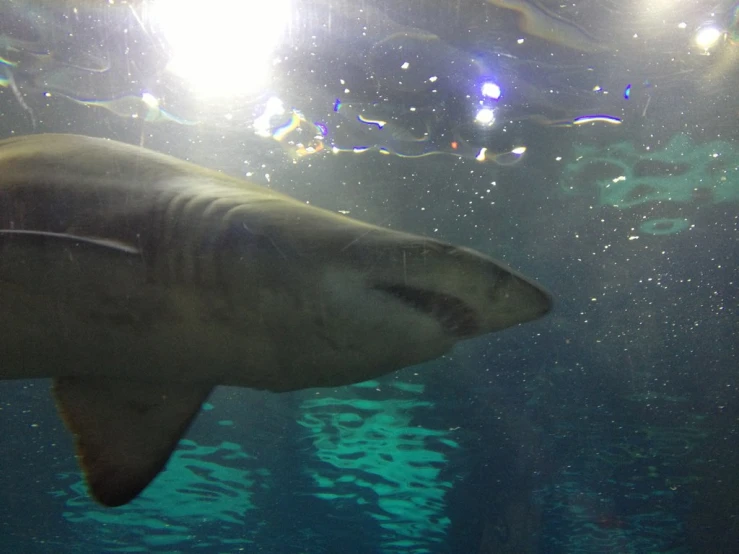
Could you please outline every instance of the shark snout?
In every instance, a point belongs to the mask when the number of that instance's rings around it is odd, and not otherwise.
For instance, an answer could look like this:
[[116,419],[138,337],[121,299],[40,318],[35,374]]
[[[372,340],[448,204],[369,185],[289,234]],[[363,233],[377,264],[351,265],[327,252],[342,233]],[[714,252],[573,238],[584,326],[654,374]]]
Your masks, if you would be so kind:
[[552,297],[546,290],[532,281],[508,269],[508,274],[502,275],[498,270],[495,282],[488,288],[489,294],[482,309],[485,332],[495,331],[537,319],[547,314],[552,309]]
[[546,314],[552,307],[552,297],[542,287],[500,263],[476,251],[429,239],[425,242],[416,242],[397,251],[382,271],[383,264],[377,264],[374,269],[374,279],[370,287],[391,296],[408,307],[436,320],[445,335],[456,340],[484,334],[536,319]]

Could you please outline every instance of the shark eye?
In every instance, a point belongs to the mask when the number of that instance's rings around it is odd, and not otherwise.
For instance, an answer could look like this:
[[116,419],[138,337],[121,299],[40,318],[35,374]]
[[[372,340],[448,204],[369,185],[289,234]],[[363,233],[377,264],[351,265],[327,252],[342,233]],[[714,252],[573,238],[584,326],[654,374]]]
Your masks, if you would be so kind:
[[391,285],[375,285],[375,289],[389,294],[413,308],[435,318],[446,332],[457,337],[467,337],[477,335],[480,327],[476,312],[460,299],[450,295],[402,285],[393,284]]

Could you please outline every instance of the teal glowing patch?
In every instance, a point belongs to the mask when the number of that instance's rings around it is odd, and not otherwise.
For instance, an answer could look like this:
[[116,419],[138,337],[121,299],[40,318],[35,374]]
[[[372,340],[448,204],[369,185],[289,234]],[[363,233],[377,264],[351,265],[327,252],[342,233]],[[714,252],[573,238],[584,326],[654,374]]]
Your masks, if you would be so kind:
[[[169,546],[168,551],[185,551],[192,545],[192,536],[197,532],[199,548],[211,551],[246,551],[254,541],[244,530],[244,523],[248,512],[257,513],[252,498],[252,489],[269,486],[260,472],[244,469],[252,458],[237,444],[225,441],[216,446],[201,445],[185,438],[179,444],[163,473],[133,502],[112,510],[100,506],[89,499],[86,485],[78,473],[59,474],[60,479],[67,481],[63,494],[67,497],[63,518],[72,523],[92,526],[101,531],[95,537],[101,548],[95,550],[113,553],[127,551],[131,544],[141,545],[141,552],[150,552],[154,547]],[[224,536],[239,537],[227,549]],[[129,539],[126,544],[118,542],[123,532]]]
[[591,196],[598,205],[625,209],[649,203],[696,205],[709,205],[722,202],[739,200],[739,167],[731,163],[739,154],[739,150],[729,142],[717,141],[695,144],[688,135],[680,134],[672,137],[662,150],[644,151],[636,148],[629,142],[611,144],[606,148],[595,147],[589,144],[576,145],[573,161],[565,166],[562,187],[565,193],[577,196]]
[[640,225],[640,230],[641,232],[653,235],[668,235],[677,233],[683,231],[689,227],[689,223],[688,220],[680,218],[664,218],[660,219],[653,219],[645,222]]
[[[448,431],[419,426],[415,416],[425,412],[434,405],[415,396],[424,390],[422,386],[396,381],[385,382],[369,381],[328,397],[305,399],[301,405],[301,418],[297,421],[304,429],[306,443],[312,444],[312,453],[321,463],[306,466],[307,474],[311,476],[315,487],[312,496],[332,503],[335,509],[358,510],[379,525],[385,537],[382,552],[435,552],[443,540],[451,522],[444,512],[446,495],[453,485],[443,475],[442,471],[448,462],[447,455],[460,447]],[[379,397],[377,392],[392,389],[397,398]]]
[[415,394],[423,394],[425,387],[423,384],[414,384],[402,382],[392,382],[391,386],[401,391],[407,392]]

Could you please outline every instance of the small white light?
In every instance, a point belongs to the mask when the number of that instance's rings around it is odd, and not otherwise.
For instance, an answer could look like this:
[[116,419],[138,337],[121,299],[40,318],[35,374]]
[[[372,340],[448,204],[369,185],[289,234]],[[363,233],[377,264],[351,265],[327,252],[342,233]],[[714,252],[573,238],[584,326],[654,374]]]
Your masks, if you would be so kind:
[[700,28],[694,37],[695,44],[700,48],[707,51],[717,44],[723,34],[718,28],[711,26]]
[[501,91],[500,87],[496,84],[492,82],[487,82],[482,85],[481,91],[483,96],[489,98],[496,100],[500,99],[501,95]]
[[488,126],[492,125],[495,121],[495,115],[493,110],[489,108],[482,108],[476,113],[475,119],[479,124]]
[[144,104],[148,107],[152,109],[159,109],[159,102],[157,98],[150,93],[144,92],[141,97]]
[[283,115],[285,112],[284,103],[277,97],[270,97],[265,104],[264,112],[254,120],[253,124],[255,133],[260,136],[267,137],[272,136],[272,129],[273,125],[271,119],[276,116]]

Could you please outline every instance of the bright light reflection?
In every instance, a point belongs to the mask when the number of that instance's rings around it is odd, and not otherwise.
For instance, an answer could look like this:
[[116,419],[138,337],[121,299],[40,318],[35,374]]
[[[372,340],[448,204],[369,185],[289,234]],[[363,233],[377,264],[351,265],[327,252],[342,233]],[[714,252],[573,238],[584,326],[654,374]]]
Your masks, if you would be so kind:
[[285,114],[285,109],[282,100],[276,97],[271,97],[266,101],[264,112],[256,118],[253,124],[254,128],[256,134],[263,137],[272,137],[272,127],[273,129],[272,119],[273,117]]
[[718,43],[723,34],[721,30],[713,26],[707,26],[698,30],[694,39],[696,45],[706,51],[709,50]]
[[141,99],[146,106],[153,110],[159,109],[159,100],[155,96],[150,93],[144,92],[141,97]]
[[482,85],[481,90],[483,96],[496,100],[499,100],[501,96],[501,91],[500,87],[496,84],[492,82],[487,82]]
[[476,113],[475,119],[479,124],[488,126],[492,125],[495,121],[495,117],[493,109],[488,108],[482,108]]
[[154,32],[160,33],[173,54],[166,69],[188,81],[195,92],[205,96],[224,96],[257,92],[269,82],[274,53],[282,39],[290,17],[290,0],[272,0],[265,2],[234,0],[156,0],[149,8],[147,19]]

